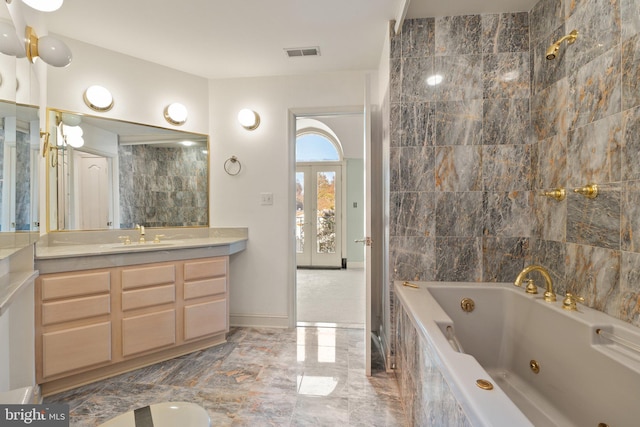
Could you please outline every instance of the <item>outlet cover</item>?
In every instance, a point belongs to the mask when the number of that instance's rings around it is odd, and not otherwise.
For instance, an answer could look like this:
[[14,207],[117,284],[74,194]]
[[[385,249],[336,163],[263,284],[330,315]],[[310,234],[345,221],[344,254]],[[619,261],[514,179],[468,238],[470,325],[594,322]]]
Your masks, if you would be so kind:
[[273,193],[267,192],[262,192],[264,193],[260,193],[260,204],[263,205],[273,205]]

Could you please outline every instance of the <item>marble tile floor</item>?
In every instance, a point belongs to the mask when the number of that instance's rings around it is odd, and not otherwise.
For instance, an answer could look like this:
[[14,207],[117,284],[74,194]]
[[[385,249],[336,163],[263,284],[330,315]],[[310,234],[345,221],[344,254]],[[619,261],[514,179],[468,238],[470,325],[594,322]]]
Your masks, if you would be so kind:
[[365,375],[363,329],[300,327],[288,330],[276,329],[235,328],[230,331],[227,343],[44,398],[45,403],[65,403],[69,405],[71,426],[96,426],[119,414],[143,406],[165,401],[186,401],[198,403],[209,412],[212,426],[311,426],[315,427],[326,426],[405,426],[405,419],[395,378],[378,367],[370,378]]

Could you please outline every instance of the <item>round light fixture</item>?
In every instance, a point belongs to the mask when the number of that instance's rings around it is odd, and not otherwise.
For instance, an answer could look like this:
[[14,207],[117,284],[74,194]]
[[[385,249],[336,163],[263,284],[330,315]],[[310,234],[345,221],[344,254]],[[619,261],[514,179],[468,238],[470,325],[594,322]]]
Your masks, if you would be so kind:
[[439,84],[443,81],[443,76],[438,74],[436,74],[428,77],[426,81],[429,86],[435,86]]
[[165,120],[171,124],[179,126],[184,124],[186,122],[188,114],[186,107],[182,104],[178,103],[173,103],[165,107],[164,114]]
[[57,67],[64,67],[70,64],[72,60],[72,52],[64,42],[54,37],[47,35],[39,38],[31,26],[27,26],[25,31],[26,47],[26,56],[32,64],[38,56],[47,64]]
[[250,130],[255,130],[259,126],[260,122],[260,116],[254,111],[250,109],[245,109],[240,110],[238,114],[238,121],[245,129]]
[[84,91],[83,97],[85,104],[90,108],[96,111],[100,112],[104,112],[108,111],[113,107],[114,103],[113,97],[109,91],[105,88],[101,86],[97,85],[93,85],[88,88]]
[[46,12],[50,12],[58,10],[63,4],[63,0],[22,0],[26,5],[30,7],[39,11]]

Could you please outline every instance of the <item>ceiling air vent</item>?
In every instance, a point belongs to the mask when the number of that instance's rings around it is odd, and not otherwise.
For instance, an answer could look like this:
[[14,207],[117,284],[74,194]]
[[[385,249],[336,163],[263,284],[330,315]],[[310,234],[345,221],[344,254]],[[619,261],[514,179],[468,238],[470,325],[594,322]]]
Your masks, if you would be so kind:
[[303,48],[286,48],[284,49],[288,57],[300,57],[315,56],[319,56],[320,52],[319,47],[305,47]]

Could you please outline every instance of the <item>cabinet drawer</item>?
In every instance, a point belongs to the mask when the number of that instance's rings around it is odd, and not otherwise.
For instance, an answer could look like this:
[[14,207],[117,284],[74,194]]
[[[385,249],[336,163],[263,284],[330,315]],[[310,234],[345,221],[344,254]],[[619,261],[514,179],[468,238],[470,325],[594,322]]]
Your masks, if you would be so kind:
[[186,340],[197,338],[227,330],[227,300],[216,301],[192,305],[184,307],[184,335]]
[[102,315],[110,313],[110,294],[87,297],[77,298],[59,301],[42,303],[42,325],[48,325],[63,322],[88,318]]
[[227,277],[220,277],[216,278],[184,283],[184,298],[185,300],[218,294],[226,292]]
[[102,272],[76,272],[72,274],[49,277],[40,277],[41,284],[42,300],[44,301],[53,299],[89,295],[101,293],[106,293],[110,291],[110,272],[106,271]]
[[175,300],[175,284],[149,288],[132,290],[122,292],[122,310],[124,311],[157,305],[174,302]]
[[191,281],[198,280],[220,276],[223,276],[227,274],[227,260],[226,256],[221,258],[211,259],[200,261],[196,261],[186,262],[184,265],[184,281]]
[[175,265],[156,265],[149,267],[145,267],[127,268],[122,270],[122,289],[129,289],[157,285],[169,284],[175,282]]
[[111,322],[102,323],[43,334],[43,377],[48,377],[69,371],[111,361]]
[[175,309],[165,311],[126,318],[122,320],[122,347],[123,357],[169,345],[175,344]]

